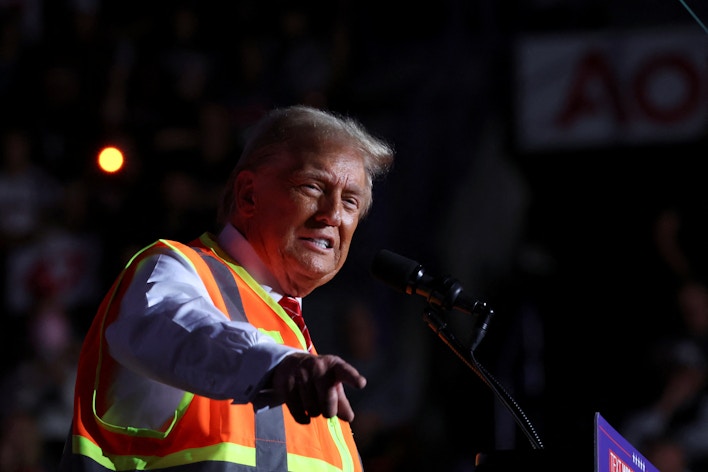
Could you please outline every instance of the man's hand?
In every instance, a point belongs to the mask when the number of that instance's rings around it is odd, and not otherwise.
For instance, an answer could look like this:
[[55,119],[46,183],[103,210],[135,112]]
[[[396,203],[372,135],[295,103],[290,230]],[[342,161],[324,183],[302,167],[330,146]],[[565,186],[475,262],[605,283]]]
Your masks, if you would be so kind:
[[276,395],[287,405],[295,420],[302,424],[310,424],[310,418],[322,415],[327,418],[336,416],[345,421],[351,422],[354,417],[354,413],[344,391],[343,383],[359,389],[363,388],[366,384],[366,379],[352,366],[337,356],[331,355],[323,355],[319,356],[303,353],[295,353],[286,357],[274,368],[271,383]]

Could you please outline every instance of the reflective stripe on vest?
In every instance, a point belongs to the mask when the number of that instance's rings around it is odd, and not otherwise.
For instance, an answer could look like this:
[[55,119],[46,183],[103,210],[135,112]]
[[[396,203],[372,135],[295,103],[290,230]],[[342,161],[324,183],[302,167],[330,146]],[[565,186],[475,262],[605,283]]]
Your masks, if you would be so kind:
[[205,234],[190,247],[177,242],[161,240],[145,248],[128,263],[104,299],[86,338],[79,362],[74,416],[71,441],[62,463],[62,471],[94,471],[162,470],[231,472],[252,471],[362,471],[349,424],[336,419],[313,418],[310,425],[298,425],[285,407],[278,407],[254,413],[252,405],[235,405],[227,400],[214,400],[187,393],[171,422],[160,431],[110,425],[99,419],[103,410],[102,399],[115,362],[107,353],[103,337],[104,329],[117,315],[118,303],[140,260],[154,250],[169,247],[191,264],[202,279],[215,305],[233,320],[249,321],[263,331],[277,334],[282,343],[302,347],[302,335],[292,321],[252,278],[239,266],[224,256],[210,235]]

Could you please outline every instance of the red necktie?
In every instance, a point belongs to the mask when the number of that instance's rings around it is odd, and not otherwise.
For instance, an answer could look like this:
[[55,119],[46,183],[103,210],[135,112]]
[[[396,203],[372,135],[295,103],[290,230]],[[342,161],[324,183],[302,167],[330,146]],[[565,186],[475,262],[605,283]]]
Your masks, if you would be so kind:
[[308,351],[312,351],[312,343],[307,326],[302,315],[300,303],[294,297],[284,296],[280,299],[279,303],[300,329],[305,339]]

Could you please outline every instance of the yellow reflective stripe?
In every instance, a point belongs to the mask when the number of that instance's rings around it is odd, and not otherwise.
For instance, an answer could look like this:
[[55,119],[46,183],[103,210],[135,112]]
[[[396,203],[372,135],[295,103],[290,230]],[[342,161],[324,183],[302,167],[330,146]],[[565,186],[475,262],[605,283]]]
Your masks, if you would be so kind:
[[284,341],[280,332],[276,330],[266,330],[262,328],[259,328],[259,331],[273,338],[276,342],[280,344],[284,344]]
[[172,241],[161,239],[159,241],[172,249],[179,255],[198,273],[198,270],[191,259],[187,255],[182,252],[181,248],[177,247]]
[[332,438],[339,451],[342,462],[342,471],[349,472],[354,470],[353,458],[346,443],[341,427],[340,420],[336,417],[332,417],[327,420]]
[[[156,245],[158,243],[153,243],[139,250],[127,263],[119,275],[119,281],[114,285],[114,289],[110,295],[110,301],[106,306],[106,310],[102,315],[101,336],[102,340],[99,344],[98,358],[95,376],[92,403],[92,409],[95,419],[104,427],[112,432],[121,433],[133,436],[138,436],[158,438],[163,438],[168,435],[176,423],[183,415],[194,395],[186,391],[175,411],[171,422],[165,430],[161,431],[144,428],[140,428],[114,425],[106,422],[98,415],[96,407],[96,400],[99,387],[100,374],[103,358],[103,351],[104,347],[103,336],[105,332],[105,324],[108,312],[128,267],[133,263],[138,256]],[[163,243],[171,247],[188,262],[194,267],[190,259],[180,251],[165,240],[159,240]]]
[[80,454],[88,457],[95,461],[105,468],[114,471],[116,470],[115,466],[111,460],[103,455],[101,448],[89,440],[79,435],[74,435],[72,438],[72,452],[75,454]]
[[99,385],[100,374],[103,357],[103,333],[105,333],[105,323],[111,306],[127,269],[139,255],[154,244],[150,244],[132,256],[118,277],[118,280],[114,283],[112,292],[110,294],[110,298],[106,305],[105,311],[101,315],[101,325],[100,334],[101,340],[99,343],[96,368],[94,380],[94,385],[92,405],[93,414],[95,418],[100,419],[96,411],[96,396]]
[[189,392],[185,392],[178,406],[168,427],[163,431],[144,428],[140,428],[128,426],[120,426],[111,424],[106,422],[95,413],[96,391],[94,391],[94,415],[97,421],[106,429],[116,433],[120,433],[132,436],[147,437],[163,439],[167,437],[177,422],[184,414],[186,410],[195,395]]
[[323,460],[289,453],[288,456],[288,472],[341,472],[341,469]]
[[[255,448],[229,443],[223,443],[201,448],[188,449],[161,457],[157,456],[105,456],[100,448],[92,442],[79,436],[73,436],[73,452],[87,456],[94,460],[107,469],[118,472],[124,471],[158,469],[169,467],[175,467],[196,462],[209,461],[221,461],[235,463],[255,467],[256,463],[256,453]],[[313,470],[327,470],[325,469],[309,469]]]
[[[241,266],[237,263],[226,253],[205,233],[200,238],[201,242],[210,249],[213,254],[240,276],[247,285],[251,288],[265,301],[274,309],[281,308],[257,281]],[[283,317],[291,321],[290,317],[282,311]],[[300,331],[293,321],[292,326],[294,326],[296,331]]]
[[[200,238],[201,242],[212,251],[211,252],[226,264],[241,277],[241,279],[259,295],[289,327],[297,337],[302,349],[307,350],[307,345],[304,336],[299,328],[291,318],[287,315],[283,309],[244,268],[236,263],[204,233]],[[282,343],[282,336],[280,342]]]

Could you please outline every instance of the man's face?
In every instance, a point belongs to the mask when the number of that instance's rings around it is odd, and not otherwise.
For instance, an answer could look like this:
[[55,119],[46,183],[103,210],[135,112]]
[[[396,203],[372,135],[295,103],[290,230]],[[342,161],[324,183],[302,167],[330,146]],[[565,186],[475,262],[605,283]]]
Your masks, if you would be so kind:
[[304,296],[333,278],[345,262],[353,235],[364,210],[370,202],[371,194],[363,158],[349,148],[336,144],[327,144],[314,151],[310,151],[297,155],[283,154],[255,171],[243,171],[237,181],[237,200],[239,228],[274,275],[285,293],[294,296]]

